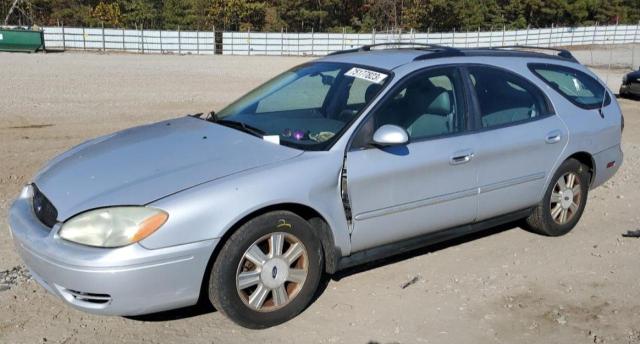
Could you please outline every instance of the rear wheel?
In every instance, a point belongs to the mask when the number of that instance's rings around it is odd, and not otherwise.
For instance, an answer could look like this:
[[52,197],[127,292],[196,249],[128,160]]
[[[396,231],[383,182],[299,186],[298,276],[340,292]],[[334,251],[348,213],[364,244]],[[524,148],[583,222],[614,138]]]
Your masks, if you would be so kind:
[[574,159],[567,159],[559,168],[556,172],[547,190],[543,199],[534,210],[532,214],[526,219],[528,229],[549,236],[560,236],[565,234],[572,230],[578,222],[585,208],[588,194],[590,176],[586,167],[581,163]]
[[309,304],[319,284],[323,265],[323,256],[321,246],[308,222],[293,213],[281,211],[264,214],[249,221],[238,229],[226,242],[213,265],[209,282],[209,299],[215,307],[239,325],[250,328],[264,328],[276,325],[295,317]]

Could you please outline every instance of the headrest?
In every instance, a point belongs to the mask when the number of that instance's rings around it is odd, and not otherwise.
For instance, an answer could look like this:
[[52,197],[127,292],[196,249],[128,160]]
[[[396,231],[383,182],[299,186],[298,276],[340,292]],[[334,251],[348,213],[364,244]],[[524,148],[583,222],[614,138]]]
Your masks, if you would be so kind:
[[383,85],[376,84],[372,84],[368,86],[365,92],[365,103],[369,103],[377,93],[381,90],[382,86]]
[[451,101],[449,93],[445,90],[437,95],[430,103],[427,108],[426,113],[436,115],[442,116],[446,116],[452,113]]

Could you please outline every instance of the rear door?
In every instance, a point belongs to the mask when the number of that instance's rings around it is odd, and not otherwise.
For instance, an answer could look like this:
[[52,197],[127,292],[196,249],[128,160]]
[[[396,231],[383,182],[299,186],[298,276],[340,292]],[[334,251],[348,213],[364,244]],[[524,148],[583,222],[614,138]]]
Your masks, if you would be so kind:
[[[409,77],[391,90],[360,128],[346,157],[347,188],[353,215],[352,249],[357,251],[454,226],[472,222],[476,214],[476,168],[474,156],[475,138],[468,131],[465,95],[460,70],[454,67],[444,67],[420,72]],[[401,126],[409,133],[410,141],[407,145],[382,148],[369,146],[374,129],[386,124]]]
[[546,186],[545,181],[562,152],[568,141],[568,132],[560,118],[554,114],[553,107],[542,91],[523,77],[504,69],[482,65],[467,66],[469,80],[475,96],[477,138],[476,161],[479,188],[478,201],[478,220],[483,220],[507,213],[524,209],[539,202]]

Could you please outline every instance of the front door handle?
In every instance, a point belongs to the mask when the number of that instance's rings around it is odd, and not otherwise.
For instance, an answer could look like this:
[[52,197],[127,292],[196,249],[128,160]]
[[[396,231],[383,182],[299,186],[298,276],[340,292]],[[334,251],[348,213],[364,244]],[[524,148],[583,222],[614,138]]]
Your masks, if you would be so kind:
[[450,159],[450,164],[453,165],[458,165],[467,163],[471,161],[474,156],[473,152],[469,150],[463,150],[465,151],[460,151],[455,153]]
[[553,144],[560,142],[562,138],[562,132],[558,130],[551,131],[553,132],[548,133],[545,139],[546,143]]

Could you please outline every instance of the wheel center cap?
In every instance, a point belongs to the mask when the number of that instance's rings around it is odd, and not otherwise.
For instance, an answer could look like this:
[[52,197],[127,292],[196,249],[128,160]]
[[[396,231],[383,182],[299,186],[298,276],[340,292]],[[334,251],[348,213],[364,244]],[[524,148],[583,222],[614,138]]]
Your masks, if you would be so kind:
[[289,267],[283,259],[279,258],[273,258],[265,262],[260,276],[262,283],[266,286],[271,289],[281,286],[287,280],[289,271]]
[[565,190],[560,193],[561,198],[560,201],[561,205],[564,209],[568,209],[573,202],[574,194],[573,196],[573,191],[569,189]]

